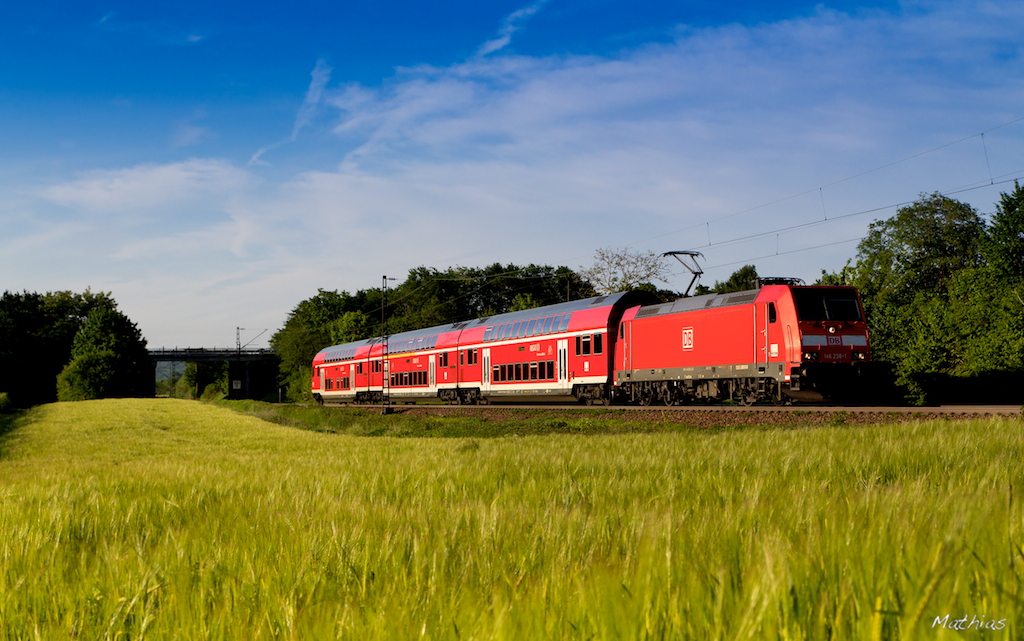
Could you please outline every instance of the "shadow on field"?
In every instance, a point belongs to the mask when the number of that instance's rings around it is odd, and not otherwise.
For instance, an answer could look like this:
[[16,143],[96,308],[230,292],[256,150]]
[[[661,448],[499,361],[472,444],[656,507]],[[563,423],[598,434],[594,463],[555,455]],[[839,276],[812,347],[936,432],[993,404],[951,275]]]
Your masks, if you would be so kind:
[[26,411],[15,411],[6,413],[0,413],[0,459],[6,458],[7,442],[11,433],[17,427],[22,423],[27,413]]
[[444,415],[429,414],[421,408],[404,408],[386,416],[360,408],[284,405],[247,401],[217,401],[216,404],[275,424],[324,433],[365,436],[456,438],[496,438],[533,435],[560,434],[603,434],[685,432],[705,428],[676,420],[668,420],[656,413],[644,415],[622,411],[595,412],[584,410],[557,410],[504,407],[479,408],[473,414],[455,413]]

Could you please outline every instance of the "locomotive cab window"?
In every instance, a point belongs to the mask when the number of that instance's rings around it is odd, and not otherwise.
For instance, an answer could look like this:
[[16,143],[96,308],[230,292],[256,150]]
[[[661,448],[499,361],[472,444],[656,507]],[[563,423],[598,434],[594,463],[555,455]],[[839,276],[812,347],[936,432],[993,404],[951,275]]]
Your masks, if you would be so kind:
[[769,323],[776,323],[777,317],[776,308],[774,302],[768,302],[768,319]]
[[797,308],[798,318],[803,321],[858,321],[862,320],[854,289],[845,290],[841,289],[832,290],[802,289],[793,288],[793,293]]

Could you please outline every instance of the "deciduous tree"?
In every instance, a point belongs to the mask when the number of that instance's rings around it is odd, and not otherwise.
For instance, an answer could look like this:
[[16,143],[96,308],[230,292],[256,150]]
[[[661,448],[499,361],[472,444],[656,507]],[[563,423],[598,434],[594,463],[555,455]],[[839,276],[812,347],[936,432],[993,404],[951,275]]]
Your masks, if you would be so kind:
[[668,265],[656,254],[650,251],[631,252],[627,247],[620,250],[610,248],[603,248],[595,251],[594,264],[589,268],[581,269],[580,276],[590,282],[599,294],[608,294],[635,289],[641,284],[656,281],[666,282],[670,271]]
[[85,322],[74,338],[70,361],[57,377],[57,390],[58,400],[67,401],[83,400],[96,398],[140,396],[151,394],[153,374],[151,370],[145,340],[137,326],[118,310],[100,308],[90,312]]

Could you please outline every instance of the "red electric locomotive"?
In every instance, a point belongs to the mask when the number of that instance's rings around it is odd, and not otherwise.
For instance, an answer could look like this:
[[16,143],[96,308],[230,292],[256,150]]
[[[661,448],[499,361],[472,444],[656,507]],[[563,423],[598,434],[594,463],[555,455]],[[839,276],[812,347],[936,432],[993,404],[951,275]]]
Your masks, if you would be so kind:
[[616,347],[614,381],[615,396],[644,404],[659,402],[671,405],[695,399],[710,400],[736,399],[745,405],[770,398],[779,404],[793,400],[817,400],[840,397],[853,388],[870,353],[866,325],[859,298],[855,288],[804,286],[787,281],[749,291],[682,298],[671,303],[632,308],[623,315]]

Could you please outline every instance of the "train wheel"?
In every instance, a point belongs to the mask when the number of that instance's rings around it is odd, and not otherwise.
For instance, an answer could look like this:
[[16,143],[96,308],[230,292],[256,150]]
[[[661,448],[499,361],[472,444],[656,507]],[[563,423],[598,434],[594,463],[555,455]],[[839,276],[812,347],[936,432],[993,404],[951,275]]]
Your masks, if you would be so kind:
[[592,406],[594,403],[594,399],[589,397],[584,399],[584,402],[586,406]]
[[758,398],[756,382],[752,379],[747,379],[740,384],[739,395],[740,396],[739,401],[742,406],[751,406],[757,402]]
[[653,390],[647,389],[641,392],[639,403],[644,406],[649,406],[653,404],[654,398]]
[[610,406],[612,401],[612,399],[611,398],[606,396],[601,401],[604,406]]

